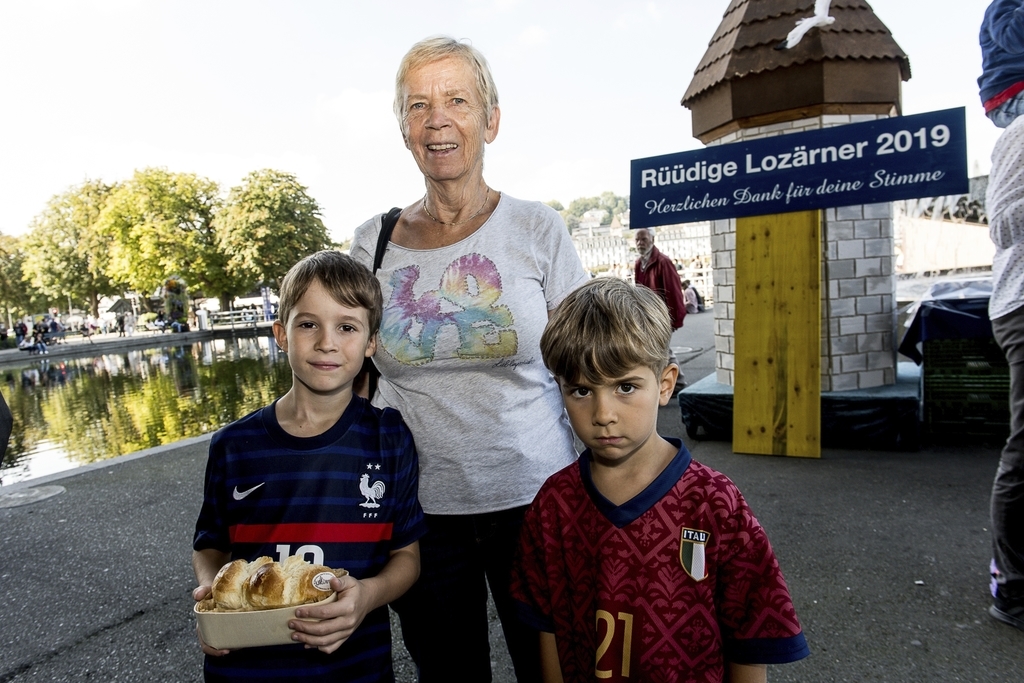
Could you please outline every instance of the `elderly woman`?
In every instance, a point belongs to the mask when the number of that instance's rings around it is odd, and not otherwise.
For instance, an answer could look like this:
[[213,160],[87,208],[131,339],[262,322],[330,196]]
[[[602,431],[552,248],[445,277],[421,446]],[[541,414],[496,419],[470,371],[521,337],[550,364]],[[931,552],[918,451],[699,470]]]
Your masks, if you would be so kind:
[[[416,43],[402,60],[396,79],[395,112],[406,144],[425,179],[425,195],[401,211],[377,275],[384,291],[384,312],[375,362],[382,374],[373,404],[399,409],[414,435],[421,463],[420,498],[430,530],[421,541],[422,567],[420,580],[395,607],[401,618],[404,640],[420,672],[420,681],[491,681],[486,602],[489,585],[519,681],[540,681],[537,634],[519,623],[508,593],[509,572],[524,510],[547,477],[576,458],[571,430],[565,417],[558,388],[541,361],[539,343],[550,310],[588,278],[559,215],[541,203],[518,200],[489,187],[483,176],[484,147],[498,136],[500,118],[497,91],[485,59],[473,46],[440,36]],[[350,253],[368,267],[373,263],[384,216],[377,216],[357,229]]]

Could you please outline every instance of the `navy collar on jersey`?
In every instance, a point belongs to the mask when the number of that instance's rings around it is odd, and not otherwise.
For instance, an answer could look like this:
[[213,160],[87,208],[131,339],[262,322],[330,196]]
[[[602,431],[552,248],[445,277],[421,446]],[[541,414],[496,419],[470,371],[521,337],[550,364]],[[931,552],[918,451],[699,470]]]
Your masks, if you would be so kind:
[[616,506],[597,489],[592,480],[591,469],[591,454],[588,448],[577,461],[584,488],[599,511],[616,527],[623,528],[638,518],[665,496],[676,484],[688,468],[692,459],[691,455],[679,438],[665,437],[666,441],[679,448],[677,454],[657,478],[638,494],[620,506]]
[[281,446],[292,450],[313,451],[328,446],[337,441],[366,409],[368,402],[361,397],[353,395],[351,400],[336,423],[324,433],[311,437],[296,437],[286,432],[280,425],[276,417],[276,404],[279,398],[261,410],[261,420],[265,428],[273,440]]

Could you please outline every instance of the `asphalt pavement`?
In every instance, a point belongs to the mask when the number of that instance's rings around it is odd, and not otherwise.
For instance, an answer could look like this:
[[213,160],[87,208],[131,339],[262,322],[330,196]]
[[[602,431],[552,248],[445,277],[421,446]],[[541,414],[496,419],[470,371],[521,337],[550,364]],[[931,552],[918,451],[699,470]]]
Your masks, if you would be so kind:
[[[769,667],[770,681],[940,681],[1024,681],[1024,634],[988,617],[988,496],[999,453],[992,448],[936,444],[915,453],[828,449],[816,460],[733,454],[730,442],[689,440],[674,402],[659,412],[659,431],[683,439],[698,460],[724,472],[736,481],[769,534],[791,589],[813,655],[802,662]],[[201,681],[201,656],[195,638],[191,593],[190,541],[200,502],[208,436],[40,479],[0,488],[0,683],[30,681]],[[714,371],[713,312],[692,316],[672,340],[689,383]],[[506,654],[498,647],[493,658],[496,683],[513,682]],[[399,682],[415,680],[396,631],[396,664]],[[57,494],[26,503],[38,491]]]

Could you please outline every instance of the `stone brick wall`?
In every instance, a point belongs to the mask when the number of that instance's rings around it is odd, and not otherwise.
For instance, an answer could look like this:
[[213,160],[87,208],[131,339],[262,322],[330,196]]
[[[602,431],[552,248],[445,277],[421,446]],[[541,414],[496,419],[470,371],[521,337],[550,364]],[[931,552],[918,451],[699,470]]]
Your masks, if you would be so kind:
[[[822,238],[822,315],[821,391],[836,391],[882,386],[895,383],[896,356],[895,329],[896,299],[895,295],[894,220],[892,203],[827,208],[823,213]],[[735,219],[712,221],[711,240],[714,273],[716,360],[717,382],[732,385],[735,355]],[[708,146],[786,134],[883,118],[875,115],[825,115],[816,117],[742,130],[726,135]]]

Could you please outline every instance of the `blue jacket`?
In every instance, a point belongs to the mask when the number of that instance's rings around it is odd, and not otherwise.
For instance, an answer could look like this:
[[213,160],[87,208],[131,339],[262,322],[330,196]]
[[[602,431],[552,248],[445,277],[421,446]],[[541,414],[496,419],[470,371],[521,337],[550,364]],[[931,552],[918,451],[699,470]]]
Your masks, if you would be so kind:
[[1002,92],[1016,83],[1024,81],[1024,0],[994,0],[986,10],[980,32],[983,73],[978,79],[982,104]]

